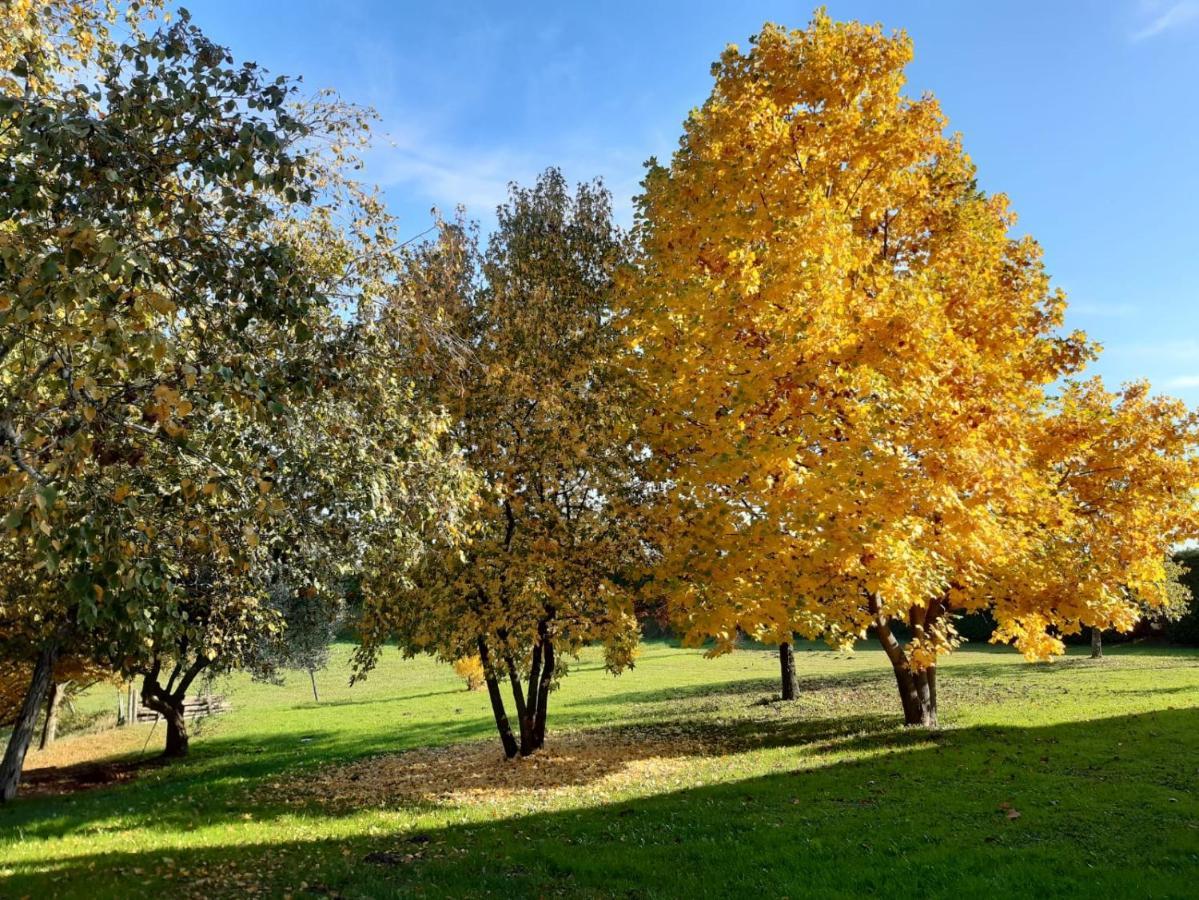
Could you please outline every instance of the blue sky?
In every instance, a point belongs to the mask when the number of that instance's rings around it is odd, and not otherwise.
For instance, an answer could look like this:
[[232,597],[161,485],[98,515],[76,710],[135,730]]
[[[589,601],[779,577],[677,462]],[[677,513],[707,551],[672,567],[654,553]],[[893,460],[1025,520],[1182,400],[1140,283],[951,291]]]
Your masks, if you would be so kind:
[[[1051,274],[1072,298],[1068,325],[1085,329],[1106,348],[1097,370],[1113,383],[1148,376],[1159,389],[1199,403],[1199,0],[1042,0],[1038,2],[846,2],[828,2],[830,14],[906,29],[915,41],[916,59],[909,69],[910,90],[935,93],[978,165],[984,189],[1008,193],[1021,219],[1019,227],[1041,240]],[[792,2],[493,3],[355,0],[190,0],[192,17],[211,37],[276,72],[303,75],[307,86],[337,88],[346,98],[376,107],[382,117],[380,145],[370,158],[369,178],[381,184],[411,235],[428,227],[431,207],[449,210],[460,203],[486,224],[511,179],[526,181],[547,165],[559,165],[572,180],[604,176],[627,223],[645,159],[670,157],[687,112],[708,96],[711,63],[727,43],[744,43],[766,20],[802,27],[813,6]]]

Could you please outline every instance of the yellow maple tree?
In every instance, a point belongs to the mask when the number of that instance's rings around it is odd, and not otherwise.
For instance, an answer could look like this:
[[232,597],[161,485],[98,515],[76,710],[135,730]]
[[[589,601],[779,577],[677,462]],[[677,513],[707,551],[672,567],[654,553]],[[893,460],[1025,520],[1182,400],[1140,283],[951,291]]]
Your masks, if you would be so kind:
[[[913,47],[906,35],[818,14],[804,31],[767,25],[745,51],[731,45],[713,67],[713,94],[688,118],[678,150],[667,167],[651,161],[637,213],[642,252],[624,320],[646,389],[643,434],[657,466],[659,585],[686,640],[728,650],[739,633],[781,644],[797,633],[843,645],[875,633],[893,663],[908,723],[936,723],[935,660],[957,644],[952,615],[964,609],[991,608],[1000,618],[1000,633],[1033,657],[1056,648],[1030,636],[1091,621],[1120,626],[1128,619],[1114,591],[1084,608],[1000,588],[1006,577],[1046,550],[1037,525],[1049,507],[1073,510],[1071,523],[1085,518],[1056,474],[1071,456],[1055,457],[1069,413],[1088,393],[1075,387],[1049,408],[1049,386],[1078,371],[1095,352],[1082,333],[1062,333],[1065,297],[1051,286],[1035,241],[1011,236],[1015,218],[1005,197],[980,191],[974,166],[932,96],[909,99],[902,90]],[[1131,578],[1141,583],[1156,579],[1172,529],[1161,519],[1146,524]],[[1172,434],[1175,463],[1147,492],[1184,488],[1193,433],[1180,426]],[[1149,440],[1166,438],[1165,423]]]

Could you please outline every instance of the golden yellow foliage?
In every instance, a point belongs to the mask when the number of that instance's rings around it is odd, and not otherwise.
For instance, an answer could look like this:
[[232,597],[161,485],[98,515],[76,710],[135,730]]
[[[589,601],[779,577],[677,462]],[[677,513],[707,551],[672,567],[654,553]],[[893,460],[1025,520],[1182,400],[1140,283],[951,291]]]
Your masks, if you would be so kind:
[[453,668],[455,672],[465,683],[468,690],[473,691],[479,690],[484,685],[484,672],[481,660],[478,655],[459,658],[453,662]]
[[[821,11],[804,31],[767,25],[745,51],[730,46],[715,65],[713,94],[690,118],[669,167],[652,163],[639,204],[641,259],[628,288],[627,331],[647,392],[642,432],[657,467],[660,566],[656,578],[687,641],[715,640],[715,653],[730,648],[739,632],[778,643],[795,632],[845,645],[875,629],[899,672],[935,707],[935,683],[925,673],[958,642],[951,619],[958,610],[992,608],[1001,634],[1034,658],[1058,649],[1049,631],[1088,622],[1125,627],[1132,619],[1114,578],[1151,591],[1193,485],[1194,428],[1175,405],[1145,401],[1116,413],[1078,409],[1091,389],[1069,388],[1062,401],[1050,404],[1047,387],[1079,370],[1095,351],[1082,334],[1061,333],[1066,298],[1050,286],[1036,242],[1010,236],[1015,217],[1005,197],[979,191],[974,167],[932,96],[904,96],[904,68],[913,56],[908,36],[857,23],[836,23]],[[1146,483],[1121,490],[1128,510],[1104,522],[1106,547],[1063,534],[1059,560],[1094,548],[1101,580],[1066,602],[1063,582],[1021,595],[1011,578],[1044,557],[1043,526],[1085,533],[1099,522],[1086,510],[1092,495],[1073,464],[1097,445],[1072,431],[1098,425],[1112,457],[1126,451],[1118,435],[1141,426],[1149,415],[1141,449],[1161,458]],[[1164,492],[1177,501],[1152,513],[1141,502]],[[913,637],[906,649],[893,636],[897,624]]]

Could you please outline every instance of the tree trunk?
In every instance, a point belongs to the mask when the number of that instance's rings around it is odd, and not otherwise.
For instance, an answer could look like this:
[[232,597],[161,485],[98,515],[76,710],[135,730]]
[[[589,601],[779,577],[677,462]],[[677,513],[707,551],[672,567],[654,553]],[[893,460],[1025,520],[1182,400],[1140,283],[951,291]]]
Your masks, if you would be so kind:
[[927,671],[913,674],[903,649],[895,638],[887,622],[880,616],[876,621],[875,628],[876,634],[893,667],[904,715],[906,726],[937,727],[935,704],[935,672],[930,679]]
[[315,679],[314,669],[309,669],[311,684],[315,702],[319,703],[320,700]]
[[167,729],[165,746],[163,755],[168,758],[180,758],[186,756],[189,751],[189,738],[182,703],[172,704],[168,712],[164,717]]
[[23,763],[33,734],[37,716],[47,689],[51,681],[58,650],[55,645],[48,645],[39,653],[25,698],[13,727],[3,760],[0,764],[0,802],[8,802],[15,798],[20,781]]
[[[189,751],[189,737],[184,716],[184,704],[186,692],[195,679],[211,662],[203,656],[198,656],[185,671],[183,658],[179,658],[165,688],[158,683],[160,665],[158,660],[143,680],[141,700],[144,705],[160,715],[166,724],[166,741],[163,755],[167,758],[178,758],[186,756]],[[176,677],[181,675],[180,679],[176,684]]]
[[56,740],[60,705],[70,682],[56,682],[52,681],[49,686],[49,691],[46,706],[46,715],[39,744],[39,750],[44,750]]
[[480,637],[477,643],[493,714],[506,757],[510,759],[517,755],[518,746],[511,730],[504,706],[500,687],[491,664],[486,642]]
[[522,744],[521,751],[522,755],[528,755],[538,748],[536,733],[536,727],[539,705],[542,698],[540,690],[544,649],[544,640],[534,646],[531,656],[531,664],[528,682],[528,694],[521,728],[522,736]]
[[531,719],[522,684],[514,662],[510,655],[505,655],[505,662],[509,677],[510,685],[516,710],[520,736],[520,754],[527,757],[532,751]]
[[798,697],[799,686],[795,666],[793,648],[791,642],[782,642],[779,646],[779,652],[781,675],[781,696],[783,700],[794,700]]
[[135,726],[137,723],[137,716],[140,703],[140,699],[133,679],[131,679],[121,699],[124,708],[123,717],[123,724],[126,726]]
[[1096,627],[1092,627],[1091,632],[1091,659],[1099,659],[1103,658],[1102,638],[1102,630]]
[[157,713],[164,720],[166,727],[166,741],[163,755],[168,758],[179,758],[187,755],[189,748],[189,738],[183,712],[183,697],[168,693],[147,678],[143,686],[142,701],[145,706]]
[[935,668],[931,667],[923,671],[913,674],[919,706],[919,722],[907,722],[906,724],[918,724],[925,727],[934,728],[938,727],[936,705]]
[[544,663],[537,688],[537,703],[533,731],[533,742],[536,749],[542,748],[544,744],[548,703],[548,699],[555,667],[555,653],[552,642],[546,637],[543,642],[544,648]]

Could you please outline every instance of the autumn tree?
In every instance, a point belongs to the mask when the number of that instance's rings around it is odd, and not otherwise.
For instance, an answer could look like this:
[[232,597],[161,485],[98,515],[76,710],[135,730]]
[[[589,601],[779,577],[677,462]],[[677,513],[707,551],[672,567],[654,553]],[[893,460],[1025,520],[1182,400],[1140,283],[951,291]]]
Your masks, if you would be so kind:
[[[642,250],[626,323],[647,384],[643,429],[656,465],[661,582],[669,587],[674,621],[689,642],[714,640],[714,653],[730,648],[738,631],[779,644],[793,633],[846,645],[873,632],[893,665],[907,723],[935,724],[935,662],[958,642],[952,619],[959,610],[989,607],[1000,621],[1000,634],[1034,657],[1042,653],[1046,629],[1072,626],[1082,613],[1059,599],[1022,600],[995,592],[994,569],[1013,571],[1037,544],[1029,528],[1053,490],[1034,427],[1044,418],[1048,385],[1078,370],[1094,351],[1080,334],[1061,334],[1065,297],[1050,287],[1035,241],[1010,234],[1015,220],[1006,198],[979,190],[973,165],[932,97],[905,97],[903,72],[913,53],[908,37],[818,14],[805,31],[766,26],[745,52],[731,46],[713,68],[715,85],[708,101],[691,115],[670,165],[651,163],[637,211]],[[1162,542],[1174,529],[1146,528],[1146,579],[1160,572]],[[1126,621],[1125,607],[1108,595],[1102,619]]]
[[[1177,622],[1186,616],[1191,607],[1192,595],[1185,583],[1185,568],[1171,555],[1164,560],[1163,569],[1164,592],[1158,590],[1154,591],[1150,602],[1141,602],[1138,595],[1129,592],[1129,597],[1138,604],[1139,618],[1151,623],[1161,624]],[[1091,626],[1090,633],[1091,659],[1103,659],[1102,626]]]
[[[393,635],[406,653],[431,652],[447,662],[479,656],[505,754],[529,754],[543,745],[551,687],[564,671],[564,658],[589,642],[604,642],[609,669],[618,671],[631,663],[638,634],[629,592],[620,578],[640,552],[629,514],[636,486],[629,383],[612,317],[614,277],[628,255],[626,238],[612,223],[609,193],[597,183],[581,184],[572,194],[560,172],[550,169],[531,188],[513,186],[484,253],[477,250],[472,230],[460,223],[443,225],[438,239],[414,251],[404,285],[415,305],[439,311],[463,351],[460,364],[431,375],[426,386],[451,416],[450,434],[477,482],[472,510],[454,535],[443,529],[430,537],[433,547],[409,583],[398,583],[382,559],[367,574],[362,668],[369,667],[383,642]],[[511,691],[520,741],[512,732],[500,688],[505,681]]]
[[352,316],[394,282],[397,243],[382,203],[352,181],[366,115],[326,94],[300,104],[294,83],[233,59],[184,20],[147,38],[136,30],[128,43],[94,42],[87,83],[33,72],[18,53],[0,102],[0,390],[0,491],[5,503],[0,613],[5,651],[37,660],[4,764],[4,797],[14,793],[32,724],[59,653],[84,655],[119,671],[150,674],[143,697],[176,710],[187,682],[219,660],[235,666],[269,616],[260,615],[270,581],[282,565],[299,590],[319,590],[336,554],[350,545],[347,522],[402,533],[400,518],[429,512],[419,480],[438,466],[437,423],[393,370],[381,378],[360,369],[365,338]]
[[[1097,379],[1068,383],[1029,424],[1030,442],[1034,452],[1028,480],[1040,487],[1042,498],[1010,522],[1013,545],[1022,548],[1017,556],[991,568],[985,594],[999,625],[993,640],[1011,641],[1030,658],[1045,658],[1063,652],[1062,636],[1080,633],[1083,629],[1129,631],[1143,618],[1177,618],[1186,610],[1187,592],[1180,583],[1181,567],[1171,559],[1174,546],[1199,534],[1195,492],[1199,482],[1199,417],[1179,400],[1151,395],[1147,383],[1134,383],[1112,393]],[[965,597],[966,608],[978,608],[979,600]]]

